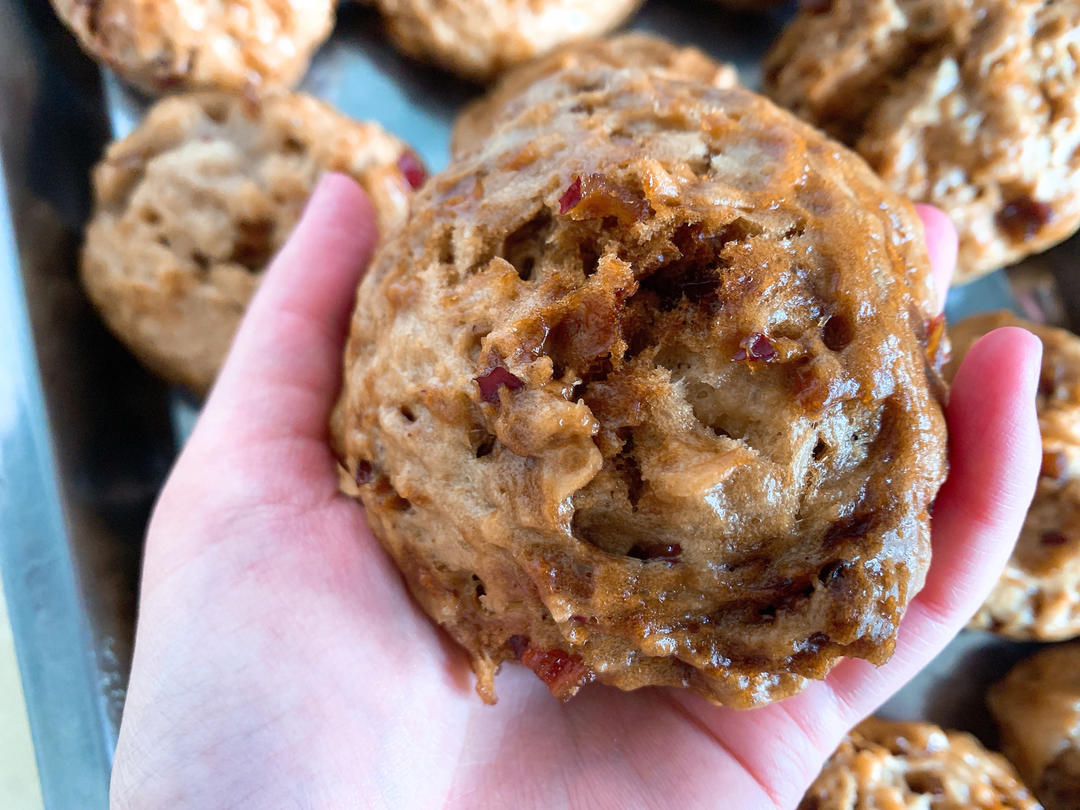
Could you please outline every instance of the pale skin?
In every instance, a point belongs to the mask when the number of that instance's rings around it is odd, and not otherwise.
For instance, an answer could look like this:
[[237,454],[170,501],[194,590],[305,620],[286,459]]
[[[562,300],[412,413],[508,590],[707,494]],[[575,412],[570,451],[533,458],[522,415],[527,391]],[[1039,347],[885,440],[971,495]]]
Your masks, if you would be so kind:
[[[229,359],[158,502],[148,531],[135,656],[112,782],[113,808],[646,808],[792,808],[846,730],[878,707],[946,645],[981,603],[1007,559],[1033,492],[1041,454],[1034,405],[1041,346],[1027,331],[1010,328],[993,331],[972,349],[958,375],[947,407],[951,472],[933,510],[933,562],[926,587],[907,609],[893,658],[883,667],[848,659],[796,697],[751,712],[722,708],[675,689],[618,690],[594,685],[566,704],[555,701],[531,671],[508,664],[496,680],[499,704],[487,707],[475,694],[465,655],[414,605],[393,565],[366,526],[362,507],[337,491],[336,463],[327,446],[327,419],[340,384],[342,350],[356,284],[370,257],[376,234],[369,204],[352,180],[329,174],[320,185],[293,236],[274,261],[248,311]],[[955,235],[942,213],[922,208],[938,288],[944,291],[955,259]]]

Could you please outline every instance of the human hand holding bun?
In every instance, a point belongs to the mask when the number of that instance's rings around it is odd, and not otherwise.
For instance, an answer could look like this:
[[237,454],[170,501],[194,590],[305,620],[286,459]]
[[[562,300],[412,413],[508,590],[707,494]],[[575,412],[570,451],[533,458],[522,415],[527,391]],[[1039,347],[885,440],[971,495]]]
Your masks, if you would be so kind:
[[[950,431],[950,475],[937,498],[933,521],[934,556],[925,587],[908,607],[891,661],[880,668],[856,659],[843,662],[797,697],[750,713],[712,706],[682,691],[656,689],[627,693],[594,686],[562,705],[525,669],[510,666],[500,680],[498,706],[486,707],[473,695],[465,659],[413,604],[354,502],[338,494],[337,465],[326,444],[326,420],[339,386],[340,359],[354,288],[375,240],[370,207],[355,183],[329,175],[260,287],[194,434],[164,490],[149,531],[134,667],[112,781],[115,807],[214,806],[231,803],[340,805],[473,807],[501,803],[524,807],[584,806],[600,793],[616,805],[689,806],[723,795],[728,807],[792,808],[844,733],[935,656],[985,598],[1017,534],[1039,462],[1034,400],[1039,345],[1020,329],[998,330],[974,345],[957,377],[946,412]],[[950,235],[942,216],[923,209],[938,287],[947,282]]]

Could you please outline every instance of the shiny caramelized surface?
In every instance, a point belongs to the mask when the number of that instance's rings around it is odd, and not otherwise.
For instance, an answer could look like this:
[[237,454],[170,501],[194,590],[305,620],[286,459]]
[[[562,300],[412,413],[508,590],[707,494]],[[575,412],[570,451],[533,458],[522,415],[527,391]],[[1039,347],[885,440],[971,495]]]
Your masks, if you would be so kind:
[[398,563],[419,603],[471,654],[481,695],[493,699],[493,675],[501,661],[518,658],[564,698],[592,679],[625,688],[664,684],[690,687],[713,701],[748,707],[792,694],[847,654],[884,662],[905,606],[922,584],[929,558],[928,507],[945,473],[939,363],[944,350],[941,322],[934,319],[921,227],[910,205],[886,190],[858,158],[750,92],[672,80],[644,71],[570,68],[537,83],[484,147],[459,157],[420,191],[405,229],[381,251],[361,288],[345,360],[345,387],[333,420],[334,442],[377,535]]

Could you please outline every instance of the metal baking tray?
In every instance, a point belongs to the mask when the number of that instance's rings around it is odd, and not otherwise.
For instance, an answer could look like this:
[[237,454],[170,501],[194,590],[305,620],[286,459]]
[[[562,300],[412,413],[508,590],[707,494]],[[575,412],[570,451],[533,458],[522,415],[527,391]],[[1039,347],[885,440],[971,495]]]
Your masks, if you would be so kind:
[[[0,0],[0,235],[0,560],[46,807],[106,808],[108,780],[128,671],[143,532],[149,511],[174,457],[197,414],[197,405],[146,373],[105,330],[77,286],[76,266],[81,230],[89,210],[88,173],[109,139],[129,132],[148,103],[89,60],[55,18],[47,0]],[[302,87],[357,118],[373,118],[412,143],[434,171],[446,164],[452,115],[480,89],[398,55],[385,41],[377,14],[354,3],[342,6],[334,36],[318,53]],[[1031,648],[967,632],[882,711],[893,716],[930,719],[993,739],[981,698],[985,686]],[[744,84],[757,85],[758,61],[791,8],[758,17],[729,14],[707,0],[651,0],[631,25],[695,45],[737,66]],[[950,316],[1003,305],[1069,325],[1080,295],[1072,270],[1080,244],[1075,240],[1006,275],[1000,272],[950,294]]]

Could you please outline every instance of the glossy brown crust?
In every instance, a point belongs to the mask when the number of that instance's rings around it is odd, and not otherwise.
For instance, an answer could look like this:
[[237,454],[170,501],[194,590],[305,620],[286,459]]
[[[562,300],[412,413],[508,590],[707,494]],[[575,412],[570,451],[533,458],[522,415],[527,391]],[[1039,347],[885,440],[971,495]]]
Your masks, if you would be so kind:
[[832,755],[800,804],[798,810],[1039,810],[1039,806],[1003,756],[988,751],[971,735],[959,732],[947,732],[932,724],[882,721],[871,717],[854,729]]
[[573,43],[507,72],[489,92],[466,107],[456,120],[452,134],[452,152],[456,154],[481,148],[500,120],[513,117],[519,113],[525,91],[536,82],[565,69],[587,70],[601,68],[641,68],[668,74],[673,78],[700,81],[721,88],[737,85],[737,74],[731,65],[718,63],[696,48],[677,46],[663,39],[640,33],[629,33],[606,38]]
[[1000,728],[1002,749],[1034,791],[1047,810],[1074,810],[1080,806],[1080,642],[1048,648],[1015,666],[1003,681],[993,687],[988,694],[988,704]]
[[407,146],[375,124],[353,121],[313,98],[300,94],[286,94],[256,102],[226,93],[196,92],[158,101],[132,135],[111,145],[93,175],[95,210],[87,229],[80,271],[86,291],[112,331],[150,368],[169,381],[203,394],[212,384],[266,263],[287,238],[320,175],[327,170],[348,173],[365,187],[384,233],[402,222],[416,175],[401,168],[420,168]]
[[467,78],[486,81],[509,67],[526,62],[571,41],[602,35],[618,27],[636,11],[642,0],[374,0],[385,17],[390,37],[398,48],[416,58],[432,62]]
[[961,235],[957,281],[964,282],[1066,239],[1080,224],[1080,78],[1076,55],[1080,46],[1080,0],[831,0],[813,4],[794,18],[766,58],[763,74],[767,93],[779,103],[857,149],[890,186],[911,199],[935,204],[949,214]]
[[656,684],[689,687],[713,701],[746,708],[793,694],[845,655],[885,662],[906,604],[922,585],[929,558],[927,510],[945,473],[945,435],[933,357],[944,336],[935,326],[923,230],[910,204],[888,191],[856,157],[755,94],[626,70],[567,70],[532,86],[520,117],[501,126],[483,150],[459,157],[419,193],[405,229],[381,251],[361,288],[345,357],[344,390],[332,423],[336,446],[376,534],[397,562],[419,603],[470,653],[482,696],[494,700],[493,676],[502,661],[520,658],[564,698],[592,679],[627,689]]
[[129,82],[151,93],[198,88],[249,91],[268,86],[292,86],[300,80],[314,51],[328,37],[334,21],[334,3],[327,0],[113,0],[51,0],[58,15],[74,33],[85,50]]
[[1080,635],[1080,338],[1065,330],[1022,320],[1004,311],[973,316],[949,329],[955,353],[947,373],[950,380],[973,342],[991,330],[1006,326],[1020,326],[1034,333],[1043,342],[1043,356],[1037,407],[1043,447],[1043,464],[1036,491],[1013,555],[994,590],[973,620],[973,626],[1018,639],[1061,640]]

